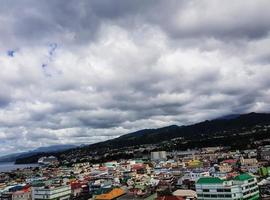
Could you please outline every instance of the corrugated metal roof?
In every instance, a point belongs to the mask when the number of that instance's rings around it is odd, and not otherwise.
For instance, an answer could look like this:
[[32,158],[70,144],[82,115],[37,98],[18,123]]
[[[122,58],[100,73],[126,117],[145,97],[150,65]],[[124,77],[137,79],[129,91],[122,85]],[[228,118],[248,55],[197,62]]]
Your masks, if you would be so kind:
[[111,200],[120,196],[126,193],[125,192],[123,189],[119,188],[114,188],[113,190],[108,193],[99,195],[97,195],[95,199],[98,200]]

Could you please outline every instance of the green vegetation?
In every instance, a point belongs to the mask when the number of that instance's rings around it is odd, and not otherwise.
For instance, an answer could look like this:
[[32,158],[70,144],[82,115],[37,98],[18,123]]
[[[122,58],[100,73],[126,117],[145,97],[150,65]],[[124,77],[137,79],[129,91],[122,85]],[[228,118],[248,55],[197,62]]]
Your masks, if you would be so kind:
[[[168,151],[177,150],[184,150],[194,148],[199,148],[213,146],[229,146],[233,149],[255,148],[259,145],[263,145],[270,144],[270,114],[254,113],[249,113],[251,114],[240,115],[234,118],[226,118],[203,122],[187,126],[178,126],[174,125],[157,129],[147,129],[128,134],[111,140],[56,153],[50,154],[55,156],[61,161],[69,163],[83,162],[87,161],[93,163],[103,162],[111,160],[134,158],[149,154],[149,150],[147,150],[147,145],[153,145],[155,150],[164,150]],[[48,154],[37,154],[32,156],[23,158],[17,159],[16,163],[31,163],[36,162],[38,158]],[[145,149],[145,150],[141,152],[137,151],[141,147]]]

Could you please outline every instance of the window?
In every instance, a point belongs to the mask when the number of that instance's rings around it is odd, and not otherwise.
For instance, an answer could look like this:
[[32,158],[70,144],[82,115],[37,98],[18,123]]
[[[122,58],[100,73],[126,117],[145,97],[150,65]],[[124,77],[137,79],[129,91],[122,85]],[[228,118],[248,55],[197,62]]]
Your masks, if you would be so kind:
[[253,180],[255,179],[252,179],[248,180],[248,183],[255,181]]
[[217,189],[217,192],[224,192],[224,189]]

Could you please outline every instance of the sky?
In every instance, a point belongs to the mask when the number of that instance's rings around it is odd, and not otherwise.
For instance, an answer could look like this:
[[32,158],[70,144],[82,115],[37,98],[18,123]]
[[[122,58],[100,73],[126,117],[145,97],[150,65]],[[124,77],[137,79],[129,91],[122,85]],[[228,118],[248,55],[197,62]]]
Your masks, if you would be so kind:
[[139,129],[161,127],[175,124],[180,125],[193,123],[235,113],[270,112],[270,14],[270,0],[229,0],[225,1],[207,0],[57,0],[0,0],[0,155],[28,150],[42,146],[58,144],[78,144],[93,143],[113,138]]

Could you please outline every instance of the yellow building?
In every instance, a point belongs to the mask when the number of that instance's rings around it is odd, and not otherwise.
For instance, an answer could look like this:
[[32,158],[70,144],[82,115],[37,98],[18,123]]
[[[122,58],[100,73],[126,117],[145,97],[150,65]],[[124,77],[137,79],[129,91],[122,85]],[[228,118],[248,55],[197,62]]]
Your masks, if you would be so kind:
[[204,164],[199,160],[191,160],[188,162],[188,166],[193,168],[200,167]]

